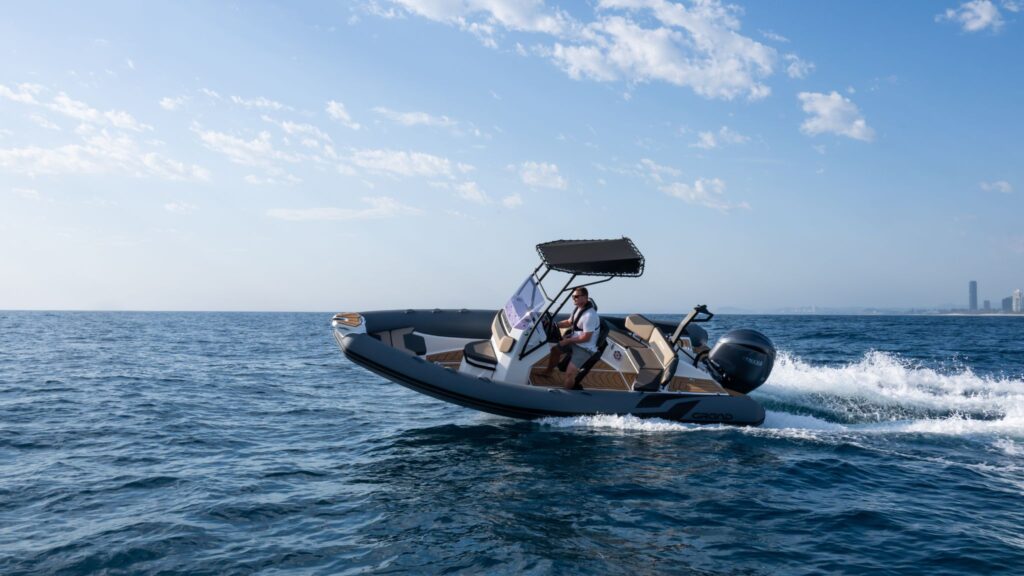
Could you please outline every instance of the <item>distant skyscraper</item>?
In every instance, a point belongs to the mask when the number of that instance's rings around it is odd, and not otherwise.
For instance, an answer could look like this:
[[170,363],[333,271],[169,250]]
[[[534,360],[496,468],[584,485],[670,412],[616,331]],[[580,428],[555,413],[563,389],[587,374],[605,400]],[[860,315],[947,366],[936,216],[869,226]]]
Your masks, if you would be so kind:
[[1023,311],[1022,306],[1022,289],[1015,289],[1012,295],[1012,312],[1019,313]]
[[973,280],[969,282],[969,311],[973,312],[977,311],[978,307],[977,292],[977,281]]
[[992,310],[991,309],[991,304],[990,300],[987,299],[983,301],[983,310],[987,312]]
[[1007,313],[1012,312],[1013,308],[1012,307],[1012,297],[1007,297],[1002,299],[1002,303],[1001,310],[1002,312]]

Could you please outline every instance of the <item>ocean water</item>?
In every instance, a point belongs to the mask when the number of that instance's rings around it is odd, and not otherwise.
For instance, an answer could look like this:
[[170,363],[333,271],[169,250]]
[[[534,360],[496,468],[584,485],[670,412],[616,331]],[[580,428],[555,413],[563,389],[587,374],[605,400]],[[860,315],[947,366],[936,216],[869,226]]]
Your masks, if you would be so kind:
[[755,327],[773,338],[782,353],[770,380],[754,394],[769,410],[763,428],[703,427],[608,416],[520,421],[482,414],[419,395],[367,372],[343,358],[331,336],[326,314],[129,313],[0,312],[0,574],[354,574],[358,573],[617,574],[1022,573],[1024,565],[1024,318],[753,316],[719,316],[708,326],[713,336],[734,327]]

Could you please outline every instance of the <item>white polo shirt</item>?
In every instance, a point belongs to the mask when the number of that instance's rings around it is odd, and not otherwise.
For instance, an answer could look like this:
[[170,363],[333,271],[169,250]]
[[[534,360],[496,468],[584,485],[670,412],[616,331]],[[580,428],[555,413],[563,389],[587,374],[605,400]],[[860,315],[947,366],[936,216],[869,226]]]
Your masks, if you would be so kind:
[[600,320],[599,316],[594,308],[590,308],[583,312],[576,324],[580,327],[579,331],[573,330],[570,334],[571,338],[586,332],[592,333],[590,339],[585,342],[575,342],[575,344],[591,352],[597,352],[597,334],[600,328]]

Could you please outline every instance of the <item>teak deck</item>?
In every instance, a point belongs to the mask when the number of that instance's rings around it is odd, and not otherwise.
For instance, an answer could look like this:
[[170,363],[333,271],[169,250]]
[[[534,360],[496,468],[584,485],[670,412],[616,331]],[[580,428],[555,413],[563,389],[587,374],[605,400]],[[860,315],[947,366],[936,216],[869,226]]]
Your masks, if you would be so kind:
[[[620,373],[601,360],[590,372],[582,382],[584,389],[595,389],[629,391],[636,374],[626,372]],[[701,393],[728,393],[728,391],[712,380],[697,379],[682,377],[674,377],[666,390]],[[547,355],[535,364],[531,371],[530,385],[553,388],[560,388],[565,386],[565,374],[556,370],[549,375],[542,374],[547,364]],[[460,350],[426,355],[426,360],[457,370],[464,353]]]

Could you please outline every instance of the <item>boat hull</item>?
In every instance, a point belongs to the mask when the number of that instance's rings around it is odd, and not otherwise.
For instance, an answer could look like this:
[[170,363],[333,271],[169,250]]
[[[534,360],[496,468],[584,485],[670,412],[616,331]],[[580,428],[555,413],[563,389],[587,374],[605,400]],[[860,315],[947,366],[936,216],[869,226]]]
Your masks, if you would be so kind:
[[[571,390],[514,384],[468,375],[393,348],[366,333],[348,333],[335,329],[335,336],[341,349],[347,358],[381,376],[420,393],[458,405],[498,415],[524,419],[594,415],[631,415],[643,418],[661,418],[675,421],[708,424],[761,425],[765,415],[763,408],[753,399],[741,394],[711,394],[676,392],[647,392],[604,390]],[[437,310],[429,314],[433,323],[444,322]]]

